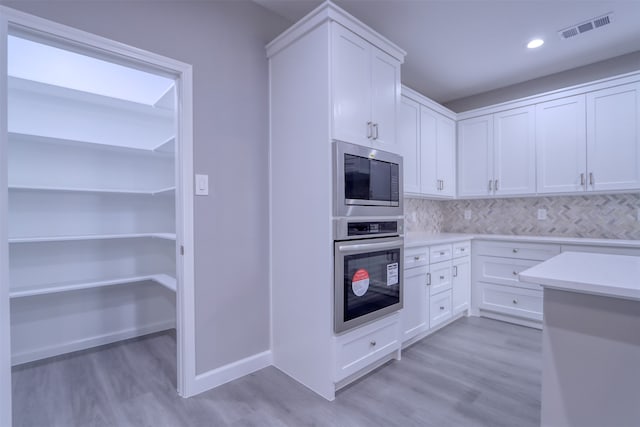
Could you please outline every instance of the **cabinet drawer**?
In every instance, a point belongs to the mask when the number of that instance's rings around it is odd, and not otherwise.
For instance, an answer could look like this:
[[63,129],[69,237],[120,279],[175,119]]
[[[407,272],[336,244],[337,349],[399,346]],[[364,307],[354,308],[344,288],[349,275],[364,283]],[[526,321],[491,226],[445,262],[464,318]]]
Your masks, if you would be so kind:
[[480,290],[480,301],[479,308],[490,311],[536,320],[542,320],[543,300],[543,291],[524,289],[484,283],[478,283]]
[[440,262],[442,263],[431,264],[430,269],[431,280],[430,285],[430,294],[434,295],[447,290],[451,289],[452,285],[452,269],[450,261]]
[[550,258],[560,253],[560,246],[552,244],[523,243],[513,242],[495,242],[481,241],[474,245],[474,254],[500,257],[542,261]]
[[433,263],[449,260],[452,258],[452,244],[446,244],[444,245],[439,245],[430,247],[430,262]]
[[429,263],[429,247],[419,247],[417,248],[405,249],[404,254],[404,269],[428,265]]
[[534,284],[524,283],[519,281],[519,273],[540,263],[540,261],[486,256],[479,256],[476,258],[478,266],[477,269],[478,273],[477,280],[499,284],[519,287],[537,290],[542,290],[541,286]]
[[337,363],[334,381],[339,381],[353,374],[366,367],[377,360],[389,354],[400,347],[400,329],[399,314],[395,314],[387,318],[375,322],[336,338],[336,359]]
[[471,247],[471,243],[470,241],[467,241],[463,242],[453,243],[453,258],[457,258],[461,257],[468,256],[470,255]]
[[431,297],[430,304],[430,329],[448,320],[452,317],[452,298],[451,291],[447,291]]

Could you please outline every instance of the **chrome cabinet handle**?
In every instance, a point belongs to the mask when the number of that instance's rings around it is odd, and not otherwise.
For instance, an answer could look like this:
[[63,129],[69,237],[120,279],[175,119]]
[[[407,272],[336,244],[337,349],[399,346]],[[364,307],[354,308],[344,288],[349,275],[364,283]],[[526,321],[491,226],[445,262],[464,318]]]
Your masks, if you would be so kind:
[[370,121],[368,122],[367,123],[367,138],[370,139],[372,138],[373,134],[373,126],[372,128],[373,123]]
[[518,300],[517,299],[513,299],[513,304],[518,304]]
[[497,178],[494,182],[494,190],[497,191],[499,190],[498,185],[498,181]]
[[431,273],[427,273],[427,280],[426,285],[429,286],[431,285]]
[[440,278],[440,280],[444,280],[445,278],[445,276],[441,276],[443,275],[439,276]]
[[417,261],[421,258],[418,256],[414,256],[414,260]]
[[492,190],[492,180],[489,180],[488,185],[488,191],[491,192]]
[[457,277],[458,273],[458,271],[457,266],[453,266],[453,277]]
[[378,124],[376,123],[375,123],[373,124],[373,128],[375,132],[375,136],[372,137],[374,138],[372,139],[377,140],[379,136]]
[[440,310],[444,310],[446,308],[444,306],[440,306]]
[[592,187],[594,184],[594,177],[592,172],[590,172],[589,175],[589,183]]
[[514,248],[513,251],[513,253],[518,253],[518,249],[516,248]]
[[370,341],[370,345],[372,346],[376,346],[376,344],[377,344],[375,340],[371,340],[373,341]]
[[444,252],[442,252],[442,251],[438,253],[442,256],[446,253]]
[[585,185],[585,175],[586,174],[582,173],[580,175],[580,185],[583,186]]
[[512,273],[515,277],[516,275],[517,277],[518,273],[517,271],[513,271]]

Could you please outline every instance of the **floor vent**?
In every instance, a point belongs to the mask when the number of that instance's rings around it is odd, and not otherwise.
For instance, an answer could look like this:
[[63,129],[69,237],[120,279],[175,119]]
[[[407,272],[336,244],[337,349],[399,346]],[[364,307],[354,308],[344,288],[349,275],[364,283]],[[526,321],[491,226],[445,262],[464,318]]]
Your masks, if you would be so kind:
[[568,39],[579,35],[584,33],[607,25],[613,22],[613,12],[609,13],[581,23],[561,30],[558,33],[561,39]]

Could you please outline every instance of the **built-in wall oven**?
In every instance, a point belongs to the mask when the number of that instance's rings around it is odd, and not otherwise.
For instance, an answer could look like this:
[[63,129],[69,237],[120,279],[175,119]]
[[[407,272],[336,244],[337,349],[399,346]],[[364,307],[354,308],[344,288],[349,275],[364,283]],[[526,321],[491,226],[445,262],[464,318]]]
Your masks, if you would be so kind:
[[403,305],[403,253],[402,158],[394,154],[336,141],[334,147],[334,331],[340,333],[401,309]]

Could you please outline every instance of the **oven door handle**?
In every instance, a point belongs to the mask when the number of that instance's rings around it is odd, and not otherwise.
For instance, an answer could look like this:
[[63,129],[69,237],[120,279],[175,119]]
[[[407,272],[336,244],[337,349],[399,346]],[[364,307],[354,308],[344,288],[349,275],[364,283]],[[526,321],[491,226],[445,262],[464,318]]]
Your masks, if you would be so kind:
[[380,243],[370,243],[354,244],[350,244],[342,245],[338,246],[338,252],[357,252],[368,251],[376,249],[392,249],[399,248],[403,247],[403,241],[401,240],[399,241],[388,242]]

